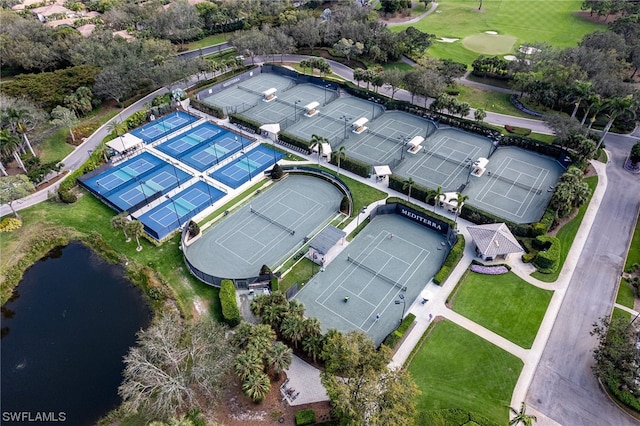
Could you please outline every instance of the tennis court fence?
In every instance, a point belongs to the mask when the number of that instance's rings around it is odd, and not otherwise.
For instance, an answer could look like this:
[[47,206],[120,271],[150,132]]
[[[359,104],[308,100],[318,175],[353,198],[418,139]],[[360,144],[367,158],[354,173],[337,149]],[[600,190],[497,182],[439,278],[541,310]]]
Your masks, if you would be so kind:
[[398,288],[402,291],[406,291],[407,287],[402,285],[388,277],[375,270],[348,256],[347,261],[369,272],[375,276],[379,277],[393,285]]
[[284,225],[253,209],[253,207],[250,207],[250,211],[258,216],[279,227],[283,229],[293,235],[295,234],[295,230],[291,229]]

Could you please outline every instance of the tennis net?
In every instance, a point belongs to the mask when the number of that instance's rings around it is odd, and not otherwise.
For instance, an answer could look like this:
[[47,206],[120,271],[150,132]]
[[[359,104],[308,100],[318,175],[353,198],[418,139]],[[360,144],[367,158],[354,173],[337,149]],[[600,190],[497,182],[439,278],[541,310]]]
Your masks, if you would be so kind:
[[542,193],[541,189],[532,187],[503,176],[501,175],[493,174],[489,172],[489,176],[498,180],[500,180],[513,185],[529,191],[529,192],[533,192],[538,195]]
[[256,95],[263,96],[263,92],[260,92],[240,85],[236,86],[240,89],[245,91]]
[[283,229],[293,235],[295,234],[295,230],[289,228],[282,224],[255,210],[251,207],[250,206],[250,211],[265,220]]
[[348,256],[347,261],[366,270],[375,276],[379,277],[393,285],[398,288],[402,291],[406,291],[407,287],[402,285],[388,277],[378,272],[356,260]]

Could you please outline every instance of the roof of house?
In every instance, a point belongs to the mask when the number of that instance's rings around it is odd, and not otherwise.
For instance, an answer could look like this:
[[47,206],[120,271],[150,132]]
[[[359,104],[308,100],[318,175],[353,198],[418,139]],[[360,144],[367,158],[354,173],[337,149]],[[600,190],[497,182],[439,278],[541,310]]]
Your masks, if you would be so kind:
[[512,253],[525,252],[507,226],[503,223],[488,224],[466,227],[477,246],[479,250],[483,255],[493,257]]
[[318,252],[322,254],[326,254],[331,248],[335,246],[338,241],[342,238],[346,236],[345,232],[335,227],[330,225],[328,226],[317,236],[309,243],[309,247],[314,249]]

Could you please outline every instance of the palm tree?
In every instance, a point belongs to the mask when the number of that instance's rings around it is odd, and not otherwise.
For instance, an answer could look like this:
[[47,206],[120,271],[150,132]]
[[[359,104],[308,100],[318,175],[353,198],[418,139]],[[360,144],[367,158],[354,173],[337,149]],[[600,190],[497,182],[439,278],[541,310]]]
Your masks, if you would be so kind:
[[0,152],[3,156],[7,156],[12,155],[21,169],[25,172],[27,172],[26,168],[19,155],[18,150],[20,146],[20,140],[17,136],[13,134],[7,129],[0,129]]
[[262,373],[263,367],[259,354],[254,350],[247,350],[238,354],[235,359],[234,366],[234,370],[237,376],[242,380],[247,380],[250,376]]
[[324,344],[324,337],[322,334],[318,334],[305,337],[302,342],[302,347],[305,352],[312,357],[314,362],[316,362],[317,358],[322,352]]
[[456,201],[457,207],[456,207],[454,223],[457,224],[457,219],[462,209],[463,204],[470,198],[468,195],[465,195],[461,194],[463,193],[457,192],[457,196]]
[[510,411],[514,416],[509,422],[509,426],[515,426],[521,424],[525,426],[532,426],[533,423],[538,421],[537,420],[536,416],[532,415],[526,415],[526,406],[525,402],[521,402],[521,407],[519,411],[514,409],[515,408],[510,407]]
[[411,177],[406,180],[403,183],[402,189],[405,190],[408,188],[407,199],[408,202],[411,196],[411,192],[412,188],[415,183]]
[[290,366],[293,358],[291,349],[281,342],[275,342],[271,347],[266,356],[269,369],[274,373],[276,381],[280,378],[280,374]]
[[440,201],[440,199],[443,194],[442,186],[438,186],[436,190],[432,191],[434,200],[434,213],[435,211],[437,206]]
[[125,241],[130,243],[131,239],[127,233],[127,227],[126,225],[128,221],[127,217],[128,213],[125,211],[111,218],[111,226],[115,229],[121,229],[125,236]]
[[266,295],[260,294],[253,298],[250,304],[250,308],[252,313],[256,316],[261,317],[263,313],[265,308],[268,304],[268,300]]
[[[234,344],[241,349],[246,349],[252,339],[254,334],[254,330],[253,330],[255,326],[250,323],[242,321],[234,330],[232,340]],[[253,299],[255,300],[259,298]]]
[[636,102],[631,94],[623,98],[619,97],[614,97],[610,99],[606,102],[606,109],[609,113],[607,115],[608,121],[605,127],[601,138],[596,147],[596,151],[599,149],[615,120],[620,114],[628,111],[632,113]]
[[301,340],[304,333],[304,322],[303,318],[295,316],[288,316],[283,320],[281,330],[283,337],[284,337],[294,343],[294,345],[297,349],[297,344]]
[[593,84],[592,82],[587,82],[576,80],[573,88],[573,94],[576,100],[574,106],[571,116],[571,118],[575,118],[578,110],[584,98],[588,98],[591,88]]
[[326,137],[320,136],[316,134],[313,134],[311,139],[310,148],[313,149],[314,147],[317,148],[318,152],[318,165],[320,165],[320,159],[323,153],[323,149],[322,147],[323,143],[328,143],[329,141]]
[[293,299],[288,302],[288,315],[294,315],[299,317],[303,317],[304,313],[304,305],[300,302],[297,300]]
[[337,176],[339,176],[340,172],[340,168],[341,160],[345,159],[346,157],[346,149],[344,146],[340,146],[338,150],[335,155],[336,156],[337,164]]
[[32,155],[35,157],[36,155],[28,138],[26,133],[30,130],[29,127],[34,127],[34,118],[28,109],[9,107],[4,112],[2,119],[9,127],[12,133],[19,135],[24,143],[28,148]]
[[313,336],[321,334],[321,325],[318,319],[314,317],[304,319],[302,329],[304,336]]
[[268,393],[270,389],[270,382],[269,378],[266,374],[262,373],[258,373],[249,376],[242,385],[242,388],[245,394],[251,398],[255,402],[261,402]]
[[602,100],[599,94],[592,94],[587,97],[588,106],[581,121],[581,126],[584,126],[587,118],[593,109],[594,114],[591,121],[589,128],[590,129],[592,124],[595,120],[595,117],[600,110],[602,104]]
[[143,223],[137,220],[133,220],[127,222],[125,226],[131,235],[136,239],[137,245],[136,249],[139,253],[143,248],[140,243],[139,238],[144,231],[144,227]]
[[116,118],[114,118],[109,122],[107,126],[107,130],[111,133],[115,133],[116,138],[117,137],[124,133],[125,133],[126,129],[124,123],[120,120]]
[[487,116],[487,114],[485,110],[481,108],[479,108],[474,111],[474,117],[475,121],[479,123],[483,121]]

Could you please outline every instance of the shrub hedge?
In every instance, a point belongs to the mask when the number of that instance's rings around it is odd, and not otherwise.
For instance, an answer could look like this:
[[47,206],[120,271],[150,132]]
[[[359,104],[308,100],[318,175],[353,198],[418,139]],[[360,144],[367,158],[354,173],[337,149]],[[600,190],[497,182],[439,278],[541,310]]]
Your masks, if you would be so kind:
[[[421,201],[424,201],[433,206],[433,201],[431,195],[431,189],[417,184],[413,184],[411,190],[411,198]],[[389,178],[389,188],[408,195],[408,187],[405,189],[403,188],[406,178],[393,174]]]
[[314,410],[310,409],[307,409],[296,412],[295,418],[295,422],[296,426],[302,426],[314,424],[316,421],[316,414]]
[[[371,173],[371,166],[368,164],[358,160],[345,156],[340,162],[340,168],[352,172],[360,176],[365,177],[369,177]],[[330,163],[337,166],[337,151],[332,154]]]
[[223,320],[232,327],[237,326],[240,322],[240,312],[236,300],[236,290],[232,280],[222,280],[219,293],[219,297],[222,309]]
[[456,242],[449,252],[445,261],[439,271],[435,275],[433,279],[434,283],[440,285],[447,279],[451,272],[455,267],[461,259],[464,253],[465,242],[464,238],[462,234],[458,234]]
[[212,105],[205,103],[194,97],[190,97],[190,106],[204,113],[215,117],[223,120],[226,116],[222,108]]
[[628,391],[621,390],[619,383],[612,379],[606,381],[606,386],[610,393],[621,403],[631,408],[632,409],[640,412],[640,402],[636,396]]
[[558,267],[560,256],[560,240],[556,237],[545,235],[541,235],[536,237],[536,238],[533,242],[534,247],[539,250],[533,261],[534,266],[542,273],[555,273]]
[[386,337],[383,343],[387,346],[392,349],[400,342],[415,320],[416,316],[412,313],[408,313],[405,317],[396,330],[395,330]]
[[302,149],[308,154],[312,153],[309,147],[310,142],[304,139],[291,134],[286,132],[281,132],[278,136],[280,140],[284,142]]
[[262,124],[258,122],[245,117],[239,114],[233,113],[229,114],[229,123],[235,124],[239,124],[250,129],[255,133],[260,133],[260,128]]

